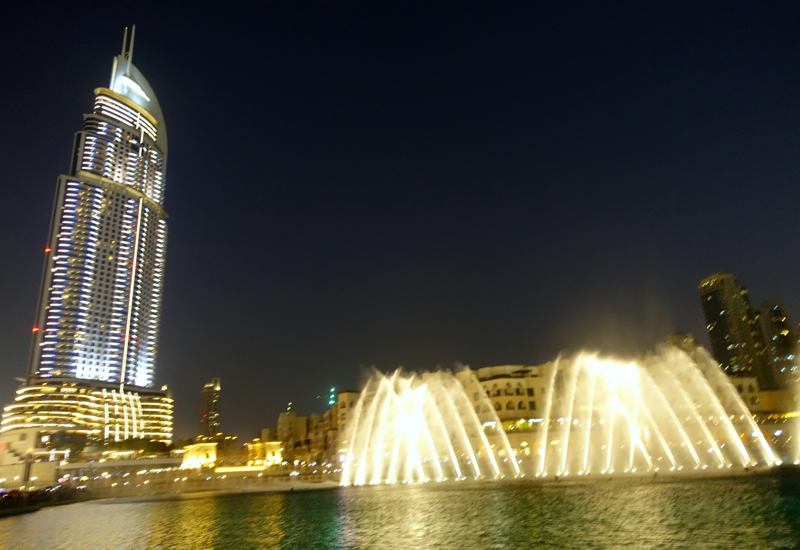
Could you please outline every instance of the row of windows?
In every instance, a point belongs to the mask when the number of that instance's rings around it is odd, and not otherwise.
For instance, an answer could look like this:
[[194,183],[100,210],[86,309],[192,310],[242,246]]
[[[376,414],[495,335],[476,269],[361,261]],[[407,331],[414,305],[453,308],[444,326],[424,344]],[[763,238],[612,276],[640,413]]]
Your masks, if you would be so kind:
[[[515,407],[514,403],[511,401],[507,401],[505,408],[507,410],[526,410],[525,402],[519,401]],[[529,401],[528,403],[527,410],[536,411],[536,405],[535,401]],[[499,402],[495,402],[494,407],[496,411],[501,411],[503,408]],[[479,412],[476,407],[476,412]]]
[[[501,390],[495,386],[492,391],[487,390],[485,393],[489,397],[496,397],[504,395],[507,396],[517,395],[519,396],[526,395],[530,397],[534,396],[534,388],[524,388],[518,387],[512,390],[508,385],[504,390]],[[479,401],[483,395],[482,392],[473,392],[473,401]],[[526,390],[524,394],[522,390]]]

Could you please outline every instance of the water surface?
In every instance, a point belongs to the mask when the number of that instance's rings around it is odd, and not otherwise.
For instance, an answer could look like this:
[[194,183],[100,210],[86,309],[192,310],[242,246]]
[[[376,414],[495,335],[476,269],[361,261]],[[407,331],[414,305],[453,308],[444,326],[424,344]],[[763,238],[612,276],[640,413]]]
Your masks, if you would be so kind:
[[457,482],[408,486],[339,488],[333,490],[245,495],[148,502],[95,501],[50,508],[31,514],[0,520],[0,548],[77,550],[88,549],[233,549],[264,548],[301,549],[390,549],[655,548],[800,548],[800,486],[788,477],[760,477],[673,481],[621,480],[586,482]]

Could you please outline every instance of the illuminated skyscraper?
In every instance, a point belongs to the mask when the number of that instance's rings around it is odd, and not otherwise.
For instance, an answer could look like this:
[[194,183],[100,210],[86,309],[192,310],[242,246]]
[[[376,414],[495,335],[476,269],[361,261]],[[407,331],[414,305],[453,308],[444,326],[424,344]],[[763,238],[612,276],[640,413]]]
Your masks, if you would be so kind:
[[761,389],[769,390],[777,388],[777,381],[771,366],[767,360],[763,338],[757,318],[750,305],[747,288],[743,286],[735,276],[729,273],[716,273],[703,280],[698,288],[702,309],[706,322],[713,355],[727,373],[733,376],[756,377]]
[[146,79],[131,62],[133,40],[129,49],[115,58],[109,88],[96,88],[93,112],[84,116],[83,129],[76,134],[70,173],[59,176],[32,349],[29,376],[91,379],[148,387],[152,385],[156,360],[167,232],[166,213],[162,207],[167,153],[167,131],[158,101]]
[[779,384],[796,383],[798,375],[798,360],[796,356],[796,336],[785,303],[781,300],[770,300],[764,302],[755,309],[765,344],[766,358],[771,365]]
[[209,383],[205,384],[201,392],[201,400],[200,423],[199,436],[213,436],[220,432],[220,394],[221,388],[220,383],[220,379],[215,378]]
[[[17,401],[5,409],[3,430],[23,422],[55,429],[102,423],[102,429],[91,428],[92,435],[141,437],[144,432],[140,396],[160,396],[159,391],[153,389],[163,288],[168,216],[163,207],[167,149],[167,130],[159,103],[149,83],[132,62],[135,26],[129,36],[126,28],[121,55],[115,56],[109,86],[95,89],[93,110],[84,116],[82,129],[76,134],[69,172],[58,179],[43,276],[27,376],[28,388],[18,390]],[[37,388],[82,388],[92,396],[99,387],[100,401],[110,400],[91,413],[71,411],[67,420],[60,404],[51,416],[41,416],[48,407],[26,407],[25,400],[41,393]],[[171,439],[171,399],[162,391],[169,404],[169,434]],[[116,414],[124,427],[114,424]]]

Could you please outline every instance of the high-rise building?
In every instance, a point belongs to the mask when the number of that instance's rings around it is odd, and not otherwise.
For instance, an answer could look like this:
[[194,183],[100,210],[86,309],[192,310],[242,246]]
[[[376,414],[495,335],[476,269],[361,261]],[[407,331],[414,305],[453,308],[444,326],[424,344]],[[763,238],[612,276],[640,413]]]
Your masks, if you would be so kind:
[[798,374],[798,362],[796,356],[796,339],[785,303],[780,300],[770,300],[762,302],[755,310],[764,341],[767,360],[778,378],[778,382],[782,384],[795,382]]
[[713,355],[727,373],[732,376],[757,377],[760,389],[776,389],[778,385],[775,375],[766,358],[764,343],[757,317],[750,306],[747,288],[743,286],[735,276],[729,273],[715,273],[702,281],[698,288],[702,308],[706,323]]
[[150,387],[154,378],[164,272],[167,225],[163,203],[167,149],[167,131],[158,101],[148,82],[133,64],[131,47],[115,58],[109,88],[96,88],[93,111],[85,116],[82,130],[76,134],[70,173],[59,177],[46,257],[43,282],[34,333],[29,376],[90,379]]
[[220,394],[221,390],[220,379],[215,378],[210,382],[205,384],[201,391],[200,427],[198,435],[210,437],[220,433]]
[[[76,134],[69,172],[58,178],[30,356],[26,385],[17,391],[17,400],[5,410],[2,430],[35,425],[54,431],[65,429],[88,430],[92,436],[105,437],[115,434],[143,436],[144,403],[155,399],[169,408],[168,418],[163,418],[162,440],[172,431],[172,400],[166,389],[153,390],[156,365],[167,234],[167,214],[163,207],[167,150],[167,131],[160,105],[150,84],[132,62],[135,26],[129,36],[126,28],[121,54],[114,58],[109,87],[95,88],[93,110],[84,116],[82,129]],[[66,397],[77,392],[87,396],[87,403],[61,398],[31,405],[30,395]]]

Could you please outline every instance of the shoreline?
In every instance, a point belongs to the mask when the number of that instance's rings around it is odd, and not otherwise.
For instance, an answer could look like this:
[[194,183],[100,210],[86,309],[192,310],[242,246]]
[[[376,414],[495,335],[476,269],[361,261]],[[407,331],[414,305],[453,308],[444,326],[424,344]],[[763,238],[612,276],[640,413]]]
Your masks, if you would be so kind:
[[324,481],[320,482],[304,482],[284,483],[262,487],[255,486],[232,489],[222,489],[214,490],[202,489],[148,494],[111,496],[92,499],[98,501],[107,501],[111,503],[153,502],[164,501],[187,500],[261,494],[272,493],[303,492],[335,489],[339,487],[338,482]]
[[709,469],[697,471],[677,472],[646,472],[533,477],[527,476],[486,479],[468,479],[402,483],[383,483],[345,486],[336,481],[285,481],[249,482],[245,479],[232,480],[231,486],[205,489],[201,487],[182,490],[147,493],[123,490],[102,489],[96,492],[89,489],[79,498],[40,502],[29,506],[0,509],[0,519],[35,512],[45,508],[92,501],[103,504],[123,504],[218,498],[276,493],[302,492],[337,489],[362,491],[372,487],[395,488],[428,485],[432,486],[457,484],[466,487],[478,485],[486,486],[497,483],[511,483],[542,487],[571,486],[609,482],[655,483],[734,478],[796,476],[800,481],[800,465],[789,464],[773,467]]

